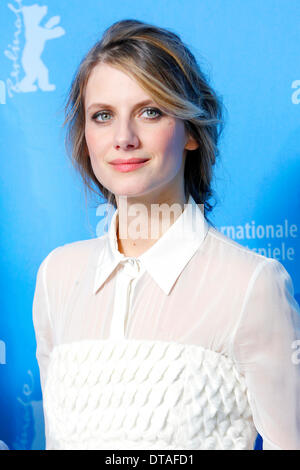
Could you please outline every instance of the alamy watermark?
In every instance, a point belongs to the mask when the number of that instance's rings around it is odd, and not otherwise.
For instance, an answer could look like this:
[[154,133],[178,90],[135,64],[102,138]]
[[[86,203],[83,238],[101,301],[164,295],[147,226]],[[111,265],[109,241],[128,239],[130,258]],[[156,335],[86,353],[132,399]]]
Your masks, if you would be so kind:
[[[127,196],[119,197],[118,212],[119,231],[118,235],[120,239],[157,239],[170,227],[177,222],[174,234],[174,238],[188,240],[194,238],[196,234],[201,234],[204,230],[205,226],[204,209],[204,204],[188,203],[184,204],[184,209],[182,209],[182,205],[178,203],[169,204],[167,203],[147,205],[143,203],[135,203],[128,205]],[[116,208],[112,205],[108,203],[106,204],[100,204],[97,209],[96,215],[101,217],[101,221],[97,225],[97,236],[100,236],[107,231]]]
[[296,350],[292,353],[292,354],[291,358],[294,365],[299,365],[300,363],[300,340],[294,340],[291,345],[291,348]]
[[0,365],[2,365],[6,364],[6,345],[4,341],[2,340],[0,340]]

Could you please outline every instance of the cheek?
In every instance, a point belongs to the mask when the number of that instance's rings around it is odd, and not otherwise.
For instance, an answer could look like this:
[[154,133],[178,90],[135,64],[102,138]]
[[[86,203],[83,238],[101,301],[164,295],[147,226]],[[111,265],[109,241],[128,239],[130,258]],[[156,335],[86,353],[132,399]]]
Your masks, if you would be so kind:
[[96,162],[102,160],[105,156],[109,154],[111,146],[111,138],[109,134],[104,132],[99,133],[98,129],[94,127],[90,126],[86,126],[85,131],[85,137],[86,143],[91,160]]
[[157,132],[155,138],[152,142],[155,142],[156,149],[165,155],[166,158],[170,158],[176,154],[181,155],[183,150],[183,140],[184,136],[181,129],[176,129],[176,126],[170,125],[165,128]]
[[96,150],[97,142],[97,137],[96,133],[91,127],[87,126],[86,125],[85,132],[85,137],[86,143],[90,153],[92,153]]

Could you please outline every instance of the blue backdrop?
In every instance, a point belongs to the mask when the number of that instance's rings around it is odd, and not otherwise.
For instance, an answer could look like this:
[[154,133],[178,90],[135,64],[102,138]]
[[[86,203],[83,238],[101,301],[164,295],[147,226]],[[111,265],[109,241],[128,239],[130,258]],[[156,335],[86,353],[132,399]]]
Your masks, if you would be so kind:
[[2,0],[0,4],[0,103],[1,119],[0,134],[1,156],[1,245],[2,249],[0,339],[0,438],[12,449],[44,449],[42,402],[38,368],[35,356],[36,347],[32,319],[32,305],[37,269],[41,262],[52,249],[62,244],[101,235],[97,205],[90,203],[86,206],[83,187],[65,154],[62,128],[64,99],[74,73],[82,57],[108,26],[119,19],[132,18],[169,28],[178,33],[195,55],[211,80],[211,84],[223,98],[228,111],[227,123],[221,144],[221,158],[216,168],[214,188],[218,196],[218,204],[210,217],[219,229],[238,242],[268,256],[278,258],[293,278],[296,300],[300,301],[299,233],[300,217],[300,118],[300,27],[300,0],[167,0],[50,0]]

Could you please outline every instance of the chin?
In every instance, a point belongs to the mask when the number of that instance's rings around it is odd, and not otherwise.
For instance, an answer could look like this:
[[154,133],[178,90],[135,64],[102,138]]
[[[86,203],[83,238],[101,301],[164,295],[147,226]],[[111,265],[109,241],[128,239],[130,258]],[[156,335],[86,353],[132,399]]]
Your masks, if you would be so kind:
[[125,188],[121,189],[119,188],[115,190],[112,190],[110,191],[118,197],[126,196],[129,197],[137,197],[141,196],[147,192],[147,191],[145,188],[136,190],[138,189],[135,186],[134,190],[133,188]]

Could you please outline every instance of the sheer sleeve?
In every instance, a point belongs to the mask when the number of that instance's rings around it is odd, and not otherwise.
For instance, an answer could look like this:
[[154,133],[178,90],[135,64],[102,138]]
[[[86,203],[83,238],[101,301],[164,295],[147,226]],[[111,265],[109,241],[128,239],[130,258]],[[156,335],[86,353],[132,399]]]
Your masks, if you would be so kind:
[[33,315],[33,322],[35,333],[37,347],[36,350],[36,356],[40,371],[41,386],[43,391],[45,382],[49,357],[52,347],[52,329],[49,305],[49,301],[46,284],[46,269],[50,254],[43,260],[43,261],[39,267],[37,274],[33,303],[33,307],[32,311]]
[[[43,261],[39,267],[37,274],[32,310],[33,318],[33,322],[35,333],[37,347],[36,350],[36,357],[38,362],[40,373],[40,377],[42,392],[44,392],[44,389],[47,373],[48,364],[50,355],[53,345],[53,334],[47,285],[47,279],[46,275],[48,262],[50,257],[54,250],[43,260]],[[48,429],[48,422],[44,413],[45,421],[45,431],[47,446],[49,446]]]
[[267,259],[258,265],[253,275],[246,294],[239,321],[233,334],[232,352],[238,366],[245,377],[248,388],[250,405],[252,410],[253,419],[257,430],[262,437],[264,450],[300,450],[300,354],[296,354],[300,344],[300,309],[294,297],[294,287],[290,276],[281,263],[274,259]]

